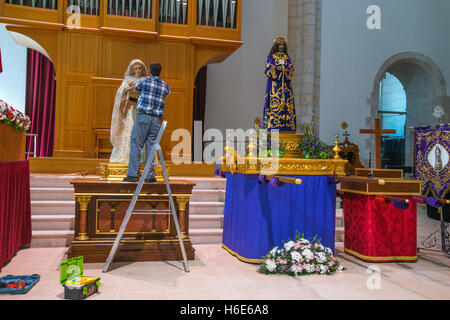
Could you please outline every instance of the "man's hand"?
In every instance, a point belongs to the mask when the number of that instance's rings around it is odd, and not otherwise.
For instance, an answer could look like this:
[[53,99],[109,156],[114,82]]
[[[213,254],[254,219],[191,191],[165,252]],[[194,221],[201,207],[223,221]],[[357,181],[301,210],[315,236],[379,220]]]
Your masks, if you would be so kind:
[[135,82],[131,81],[128,83],[131,88],[134,84],[134,83]]

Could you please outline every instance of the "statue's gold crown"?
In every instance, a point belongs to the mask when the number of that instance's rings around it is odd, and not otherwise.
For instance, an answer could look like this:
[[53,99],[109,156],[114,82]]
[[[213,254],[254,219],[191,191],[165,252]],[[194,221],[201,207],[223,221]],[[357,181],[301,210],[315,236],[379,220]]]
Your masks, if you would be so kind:
[[275,43],[277,44],[281,44],[286,45],[287,43],[285,39],[283,38],[276,38],[278,39],[274,39],[274,45]]

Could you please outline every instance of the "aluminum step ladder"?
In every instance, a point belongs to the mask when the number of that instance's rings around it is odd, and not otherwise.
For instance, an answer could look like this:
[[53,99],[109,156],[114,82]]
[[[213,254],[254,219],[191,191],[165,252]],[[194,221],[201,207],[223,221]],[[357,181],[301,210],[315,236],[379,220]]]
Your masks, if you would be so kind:
[[[131,215],[172,215],[175,225],[184,262],[184,268],[185,272],[190,272],[184,245],[179,225],[179,223],[175,205],[173,199],[169,181],[167,174],[166,167],[160,143],[161,140],[167,125],[167,121],[164,121],[161,126],[153,147],[150,151],[150,155],[146,164],[145,167],[126,213],[114,243],[106,262],[102,272],[106,273],[116,254],[118,248],[123,236]],[[170,202],[170,210],[134,210],[137,201],[150,168],[151,164],[154,160],[156,152],[158,152],[160,163],[154,165],[162,165],[163,173]]]

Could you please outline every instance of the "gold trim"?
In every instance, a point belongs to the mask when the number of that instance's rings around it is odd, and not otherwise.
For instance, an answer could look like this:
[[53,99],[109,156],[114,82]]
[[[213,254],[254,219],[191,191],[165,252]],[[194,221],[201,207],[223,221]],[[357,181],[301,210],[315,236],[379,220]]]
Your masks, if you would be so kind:
[[91,200],[91,196],[89,196],[85,195],[87,196],[82,196],[76,197],[76,201],[79,203],[80,207],[80,211],[86,212],[88,209],[89,204]]
[[[286,158],[280,158],[276,159],[270,158],[260,158],[241,157],[233,159],[235,161],[229,164],[230,159],[223,158],[223,163],[220,170],[224,172],[246,174],[250,175],[263,173],[265,171],[270,171],[274,167],[278,167],[277,170],[273,170],[270,174],[287,175],[345,175],[345,164],[349,161],[340,159],[308,159]],[[275,165],[277,164],[272,161],[278,161],[278,166]]]
[[186,211],[187,204],[189,203],[190,199],[190,197],[183,197],[179,196],[181,197],[176,197],[176,199],[178,206],[178,210],[176,211]]
[[77,240],[85,242],[85,241],[90,239],[88,235],[86,234],[88,233],[79,233],[78,237],[76,237]]
[[356,252],[350,249],[348,249],[344,247],[344,252],[345,252],[358,258],[375,262],[380,261],[415,261],[417,260],[417,256],[400,256],[380,257],[372,257],[363,255]]
[[241,256],[227,247],[226,245],[222,244],[222,248],[224,249],[234,256],[240,260],[244,262],[251,263],[257,263],[259,264],[264,262],[266,260],[262,259],[248,259]]
[[[128,163],[100,163],[97,168],[97,175],[99,175],[101,181],[122,181],[127,176],[128,172]],[[154,171],[155,177],[158,182],[164,182],[164,179],[162,165],[154,165]],[[139,173],[139,177],[141,176],[144,169],[144,165],[140,163]],[[168,177],[170,176],[170,166],[166,164],[166,168]]]

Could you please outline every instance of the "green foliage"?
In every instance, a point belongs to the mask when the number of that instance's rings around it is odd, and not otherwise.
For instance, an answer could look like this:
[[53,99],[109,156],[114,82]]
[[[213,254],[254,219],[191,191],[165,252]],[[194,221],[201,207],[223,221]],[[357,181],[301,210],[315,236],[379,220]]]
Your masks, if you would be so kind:
[[309,125],[304,125],[304,131],[305,135],[302,141],[297,144],[297,150],[302,151],[302,158],[311,159],[329,159],[333,157],[333,153],[332,148],[325,143],[319,140],[319,137],[315,136],[313,128]]
[[282,141],[279,141],[278,153],[274,150],[272,150],[272,140],[271,133],[267,128],[265,123],[261,122],[262,121],[258,118],[255,122],[255,130],[258,137],[258,139],[265,139],[264,134],[267,134],[267,144],[266,148],[258,148],[258,157],[262,157],[263,158],[268,157],[283,158],[283,157],[286,152],[286,150],[283,145]]

